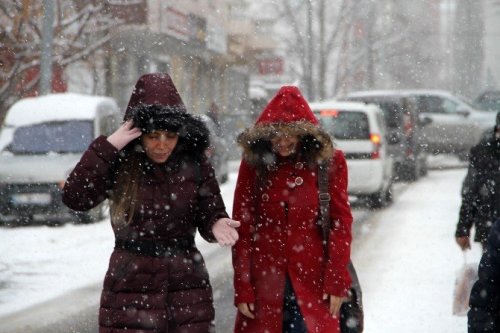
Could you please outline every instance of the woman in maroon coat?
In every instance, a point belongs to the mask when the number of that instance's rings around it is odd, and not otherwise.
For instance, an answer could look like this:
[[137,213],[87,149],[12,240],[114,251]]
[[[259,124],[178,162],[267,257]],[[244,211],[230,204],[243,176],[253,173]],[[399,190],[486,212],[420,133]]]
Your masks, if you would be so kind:
[[92,143],[68,178],[64,188],[63,199],[66,205],[77,211],[88,210],[109,198],[112,225],[115,236],[115,246],[104,281],[99,314],[99,333],[144,332],[182,332],[205,333],[214,331],[214,313],[212,291],[203,259],[194,242],[196,228],[207,241],[232,246],[239,237],[235,229],[240,223],[228,218],[212,168],[204,156],[204,151],[208,146],[208,131],[202,121],[187,113],[184,105],[169,76],[165,74],[148,74],[140,78],[132,94],[125,116],[125,123],[109,137],[99,137]]
[[[330,333],[339,332],[338,314],[340,306],[349,289],[351,282],[347,267],[350,255],[352,217],[348,200],[346,162],[342,152],[334,149],[331,139],[319,126],[306,101],[296,87],[282,87],[257,120],[255,125],[242,133],[237,140],[244,150],[236,187],[232,217],[241,222],[239,230],[239,239],[233,249],[235,304],[238,310],[234,332],[262,333],[301,332]],[[332,226],[327,247],[329,256],[326,262],[321,231],[318,224],[319,199],[317,182],[318,163],[329,162],[329,188]]]

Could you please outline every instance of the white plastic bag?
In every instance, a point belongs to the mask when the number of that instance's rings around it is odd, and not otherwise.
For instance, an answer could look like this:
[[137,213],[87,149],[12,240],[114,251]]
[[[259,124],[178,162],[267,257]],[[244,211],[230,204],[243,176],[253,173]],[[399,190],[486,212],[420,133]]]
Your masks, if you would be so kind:
[[464,263],[461,269],[457,272],[457,276],[455,282],[454,294],[453,303],[453,315],[460,316],[466,316],[469,309],[469,300],[472,287],[475,282],[478,278],[478,263],[470,264]]

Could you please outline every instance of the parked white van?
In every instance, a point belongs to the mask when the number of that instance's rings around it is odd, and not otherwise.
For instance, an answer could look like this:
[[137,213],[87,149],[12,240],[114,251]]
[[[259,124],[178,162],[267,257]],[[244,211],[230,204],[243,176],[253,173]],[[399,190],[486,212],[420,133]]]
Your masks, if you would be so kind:
[[310,107],[320,122],[321,126],[332,136],[335,145],[345,153],[348,169],[348,194],[367,199],[370,207],[382,207],[388,205],[392,200],[393,166],[393,160],[389,153],[386,138],[386,129],[382,110],[377,105],[354,102],[346,102],[324,101],[326,102],[310,103]]
[[71,220],[84,223],[104,219],[107,210],[102,205],[88,212],[72,212],[61,202],[61,191],[64,181],[92,140],[100,135],[109,135],[119,126],[122,116],[115,101],[108,97],[83,95],[71,93],[61,93],[23,99],[14,104],[8,111],[0,135],[0,142],[4,146],[0,154],[0,224],[12,225],[34,223],[55,223]]

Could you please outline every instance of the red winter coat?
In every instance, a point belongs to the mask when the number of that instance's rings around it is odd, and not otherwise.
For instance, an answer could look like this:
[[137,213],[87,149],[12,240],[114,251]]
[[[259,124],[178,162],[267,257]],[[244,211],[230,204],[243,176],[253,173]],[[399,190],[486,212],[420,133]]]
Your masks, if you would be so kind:
[[[238,140],[244,149],[244,158],[241,164],[234,197],[233,218],[242,222],[239,232],[240,238],[233,250],[235,303],[255,303],[255,319],[249,319],[238,313],[234,332],[268,333],[282,333],[282,315],[286,274],[290,277],[308,332],[330,333],[339,332],[339,322],[329,314],[329,303],[322,299],[323,293],[338,296],[345,296],[351,282],[347,267],[350,255],[351,229],[352,218],[347,193],[347,167],[343,152],[333,149],[330,139],[317,125],[317,121],[296,88],[286,87],[279,92],[257,121],[256,125],[243,133]],[[326,263],[321,233],[318,223],[319,203],[317,181],[317,162],[331,158],[329,167],[332,228],[328,245],[329,259]],[[302,150],[297,158],[270,158],[270,139],[278,129],[292,135],[299,135]],[[266,165],[265,160],[273,161]]]

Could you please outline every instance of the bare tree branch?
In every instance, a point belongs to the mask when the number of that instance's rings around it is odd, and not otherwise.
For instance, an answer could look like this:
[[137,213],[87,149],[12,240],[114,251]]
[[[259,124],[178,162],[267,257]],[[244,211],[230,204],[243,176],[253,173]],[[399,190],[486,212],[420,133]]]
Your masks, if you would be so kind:
[[[41,49],[41,30],[43,10],[39,1],[17,1],[0,1],[0,20],[2,20],[2,26],[14,26],[14,22],[19,22],[19,33],[6,29],[0,31],[2,38],[0,49],[3,59],[0,69],[0,124],[5,116],[5,110],[17,99],[28,93],[32,94],[39,81],[39,72]],[[124,22],[116,20],[111,20],[105,12],[103,4],[96,5],[90,4],[80,7],[66,1],[56,0],[56,16],[54,24],[53,59],[53,63],[59,68],[63,69],[70,64],[86,59],[110,41],[114,29]]]

